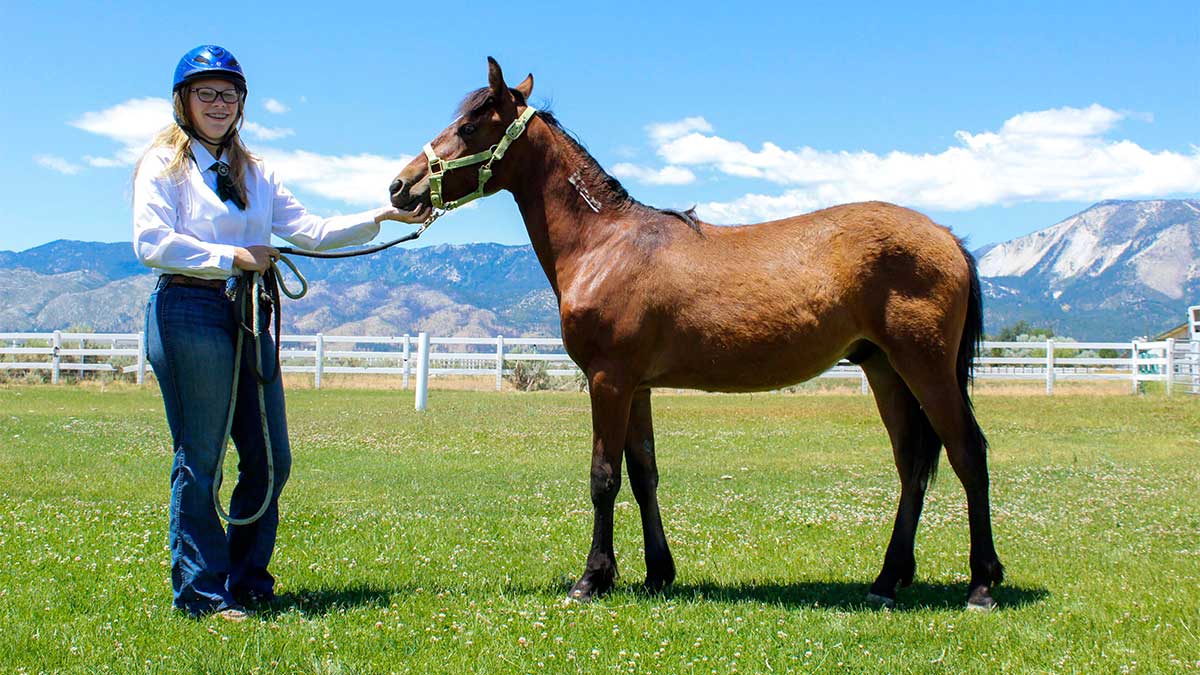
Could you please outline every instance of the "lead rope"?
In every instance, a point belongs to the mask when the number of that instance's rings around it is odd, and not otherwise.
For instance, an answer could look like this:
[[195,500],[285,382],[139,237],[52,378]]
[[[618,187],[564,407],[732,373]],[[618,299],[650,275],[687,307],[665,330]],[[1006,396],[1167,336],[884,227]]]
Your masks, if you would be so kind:
[[[234,518],[225,511],[219,493],[223,478],[223,467],[236,408],[244,343],[246,295],[251,295],[252,317],[251,321],[257,372],[261,376],[262,366],[261,335],[259,325],[259,291],[263,276],[256,271],[251,277],[238,277],[236,299],[238,321],[234,368],[228,413],[212,489],[213,500],[218,516],[231,525],[248,525],[257,521],[268,509],[273,496],[275,475],[272,446],[265,403],[264,386],[262,378],[258,376],[257,389],[261,428],[265,444],[268,478],[267,490],[262,504],[253,515],[245,518]],[[276,374],[281,365],[276,360]],[[305,291],[308,285],[304,282]]]
[[[212,491],[213,503],[220,518],[231,525],[248,525],[258,521],[267,510],[273,497],[275,478],[273,452],[265,403],[264,384],[281,374],[279,331],[281,307],[276,293],[273,299],[276,313],[276,356],[273,377],[269,380],[263,376],[261,338],[259,324],[261,291],[265,288],[264,279],[272,278],[276,288],[291,299],[300,299],[307,294],[309,287],[307,280],[292,260],[285,255],[280,255],[279,260],[289,267],[300,283],[300,290],[294,291],[289,288],[279,270],[277,263],[273,261],[266,275],[256,272],[251,276],[236,277],[234,301],[237,306],[238,324],[234,366],[229,408]],[[223,467],[235,414],[245,332],[252,333],[255,355],[258,404],[267,460],[268,484],[263,502],[253,515],[245,518],[233,518],[224,508],[219,494],[223,479]],[[374,253],[406,241],[417,239],[444,211],[435,210],[416,231],[404,237],[370,248],[338,252],[319,252],[283,247],[277,249],[284,253],[319,258],[343,258]],[[245,324],[247,294],[251,297],[252,316],[249,329]]]

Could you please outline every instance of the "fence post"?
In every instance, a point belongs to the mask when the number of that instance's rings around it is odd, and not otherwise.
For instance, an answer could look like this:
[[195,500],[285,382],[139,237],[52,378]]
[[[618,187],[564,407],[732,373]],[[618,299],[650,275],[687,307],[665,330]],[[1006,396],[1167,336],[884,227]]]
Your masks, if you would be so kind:
[[502,390],[503,373],[505,351],[504,336],[497,336],[496,347],[496,359],[497,361],[495,374],[496,380],[495,384],[497,392]]
[[410,369],[411,336],[405,333],[403,345],[402,389],[407,390],[409,385]]
[[417,379],[416,386],[415,407],[416,411],[424,411],[427,406],[427,397],[429,369],[429,357],[430,345],[428,332],[420,332],[418,336]]
[[1169,397],[1172,393],[1174,376],[1175,374],[1175,342],[1173,338],[1166,339],[1165,359],[1166,363],[1165,367],[1166,373],[1166,393]]
[[1139,391],[1138,368],[1138,342],[1134,340],[1131,344],[1131,348],[1132,348],[1130,361],[1131,369],[1132,393],[1136,395]]
[[60,351],[62,347],[62,340],[61,331],[56,330],[53,334],[53,338],[52,345],[53,349],[52,356],[52,384],[59,384],[61,368],[61,360]]
[[325,347],[323,333],[316,334],[316,353],[314,385],[317,390],[321,388],[323,373]]
[[146,339],[144,330],[138,333],[138,352],[137,361],[136,382],[139,386],[144,384],[146,368]]
[[861,381],[860,384],[860,393],[864,395],[868,394],[869,390],[869,386],[868,381],[865,370],[860,366]]
[[1047,339],[1046,344],[1046,393],[1049,397],[1053,395],[1055,381],[1056,377],[1055,370],[1055,360],[1054,343],[1053,339]]
[[1192,340],[1192,394],[1200,394],[1200,336],[1194,336]]

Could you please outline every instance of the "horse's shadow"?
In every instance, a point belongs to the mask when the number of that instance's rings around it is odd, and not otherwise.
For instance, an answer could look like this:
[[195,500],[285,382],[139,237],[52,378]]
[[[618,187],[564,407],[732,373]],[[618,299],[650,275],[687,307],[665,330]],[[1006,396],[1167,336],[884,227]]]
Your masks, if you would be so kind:
[[[684,602],[757,603],[790,608],[860,612],[878,611],[878,607],[866,600],[868,584],[852,582],[827,582],[805,581],[790,583],[764,581],[726,584],[709,582],[695,583],[677,583],[658,593],[650,593],[638,586],[621,584],[610,599],[633,596],[653,602],[672,601]],[[318,616],[356,608],[389,607],[396,597],[421,593],[436,593],[437,589],[405,586],[389,587],[358,583],[349,587],[301,589],[282,594],[269,606],[257,609],[260,614],[274,615],[293,612],[309,616]],[[911,587],[899,589],[895,611],[934,610],[961,610],[965,608],[965,584],[928,583],[917,581]],[[993,594],[1001,608],[1017,608],[1044,601],[1051,594],[1045,589],[1004,584],[994,589]],[[521,595],[549,597],[555,603],[565,597],[571,585],[568,580],[554,584],[527,585],[509,584],[500,589],[483,590],[484,593],[498,591],[508,596]]]
[[[842,611],[877,611],[879,606],[866,600],[869,587],[867,583],[802,581],[794,583],[762,582],[749,582],[726,584],[708,582],[692,584],[682,583],[671,586],[658,594],[664,598],[685,601],[747,602],[767,604],[792,608],[827,609]],[[932,610],[960,610],[966,607],[966,584],[945,584],[916,581],[910,587],[898,589],[895,611]],[[1004,584],[994,589],[992,593],[1000,608],[1017,608],[1043,601],[1051,594],[1045,589]]]

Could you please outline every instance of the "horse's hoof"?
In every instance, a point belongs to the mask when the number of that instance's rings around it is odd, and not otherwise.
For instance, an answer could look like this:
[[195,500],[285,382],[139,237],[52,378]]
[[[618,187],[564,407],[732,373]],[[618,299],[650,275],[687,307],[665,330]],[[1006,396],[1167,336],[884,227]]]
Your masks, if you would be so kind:
[[980,586],[972,591],[969,596],[966,607],[970,611],[990,612],[996,609],[998,604],[990,595],[988,588],[984,586]]
[[889,598],[869,591],[866,596],[867,603],[874,606],[879,609],[888,610],[894,609],[896,605],[896,602],[894,598]]
[[581,580],[576,582],[569,592],[565,600],[565,604],[578,603],[588,603],[600,595],[591,583],[585,580]]

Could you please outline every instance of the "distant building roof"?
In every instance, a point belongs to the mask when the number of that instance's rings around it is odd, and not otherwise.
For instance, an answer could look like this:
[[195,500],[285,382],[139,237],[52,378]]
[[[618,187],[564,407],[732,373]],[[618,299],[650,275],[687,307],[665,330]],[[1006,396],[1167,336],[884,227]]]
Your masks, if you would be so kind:
[[1189,323],[1185,322],[1160,334],[1153,337],[1151,341],[1160,341],[1168,339],[1184,340],[1189,339],[1190,335],[1189,328]]

